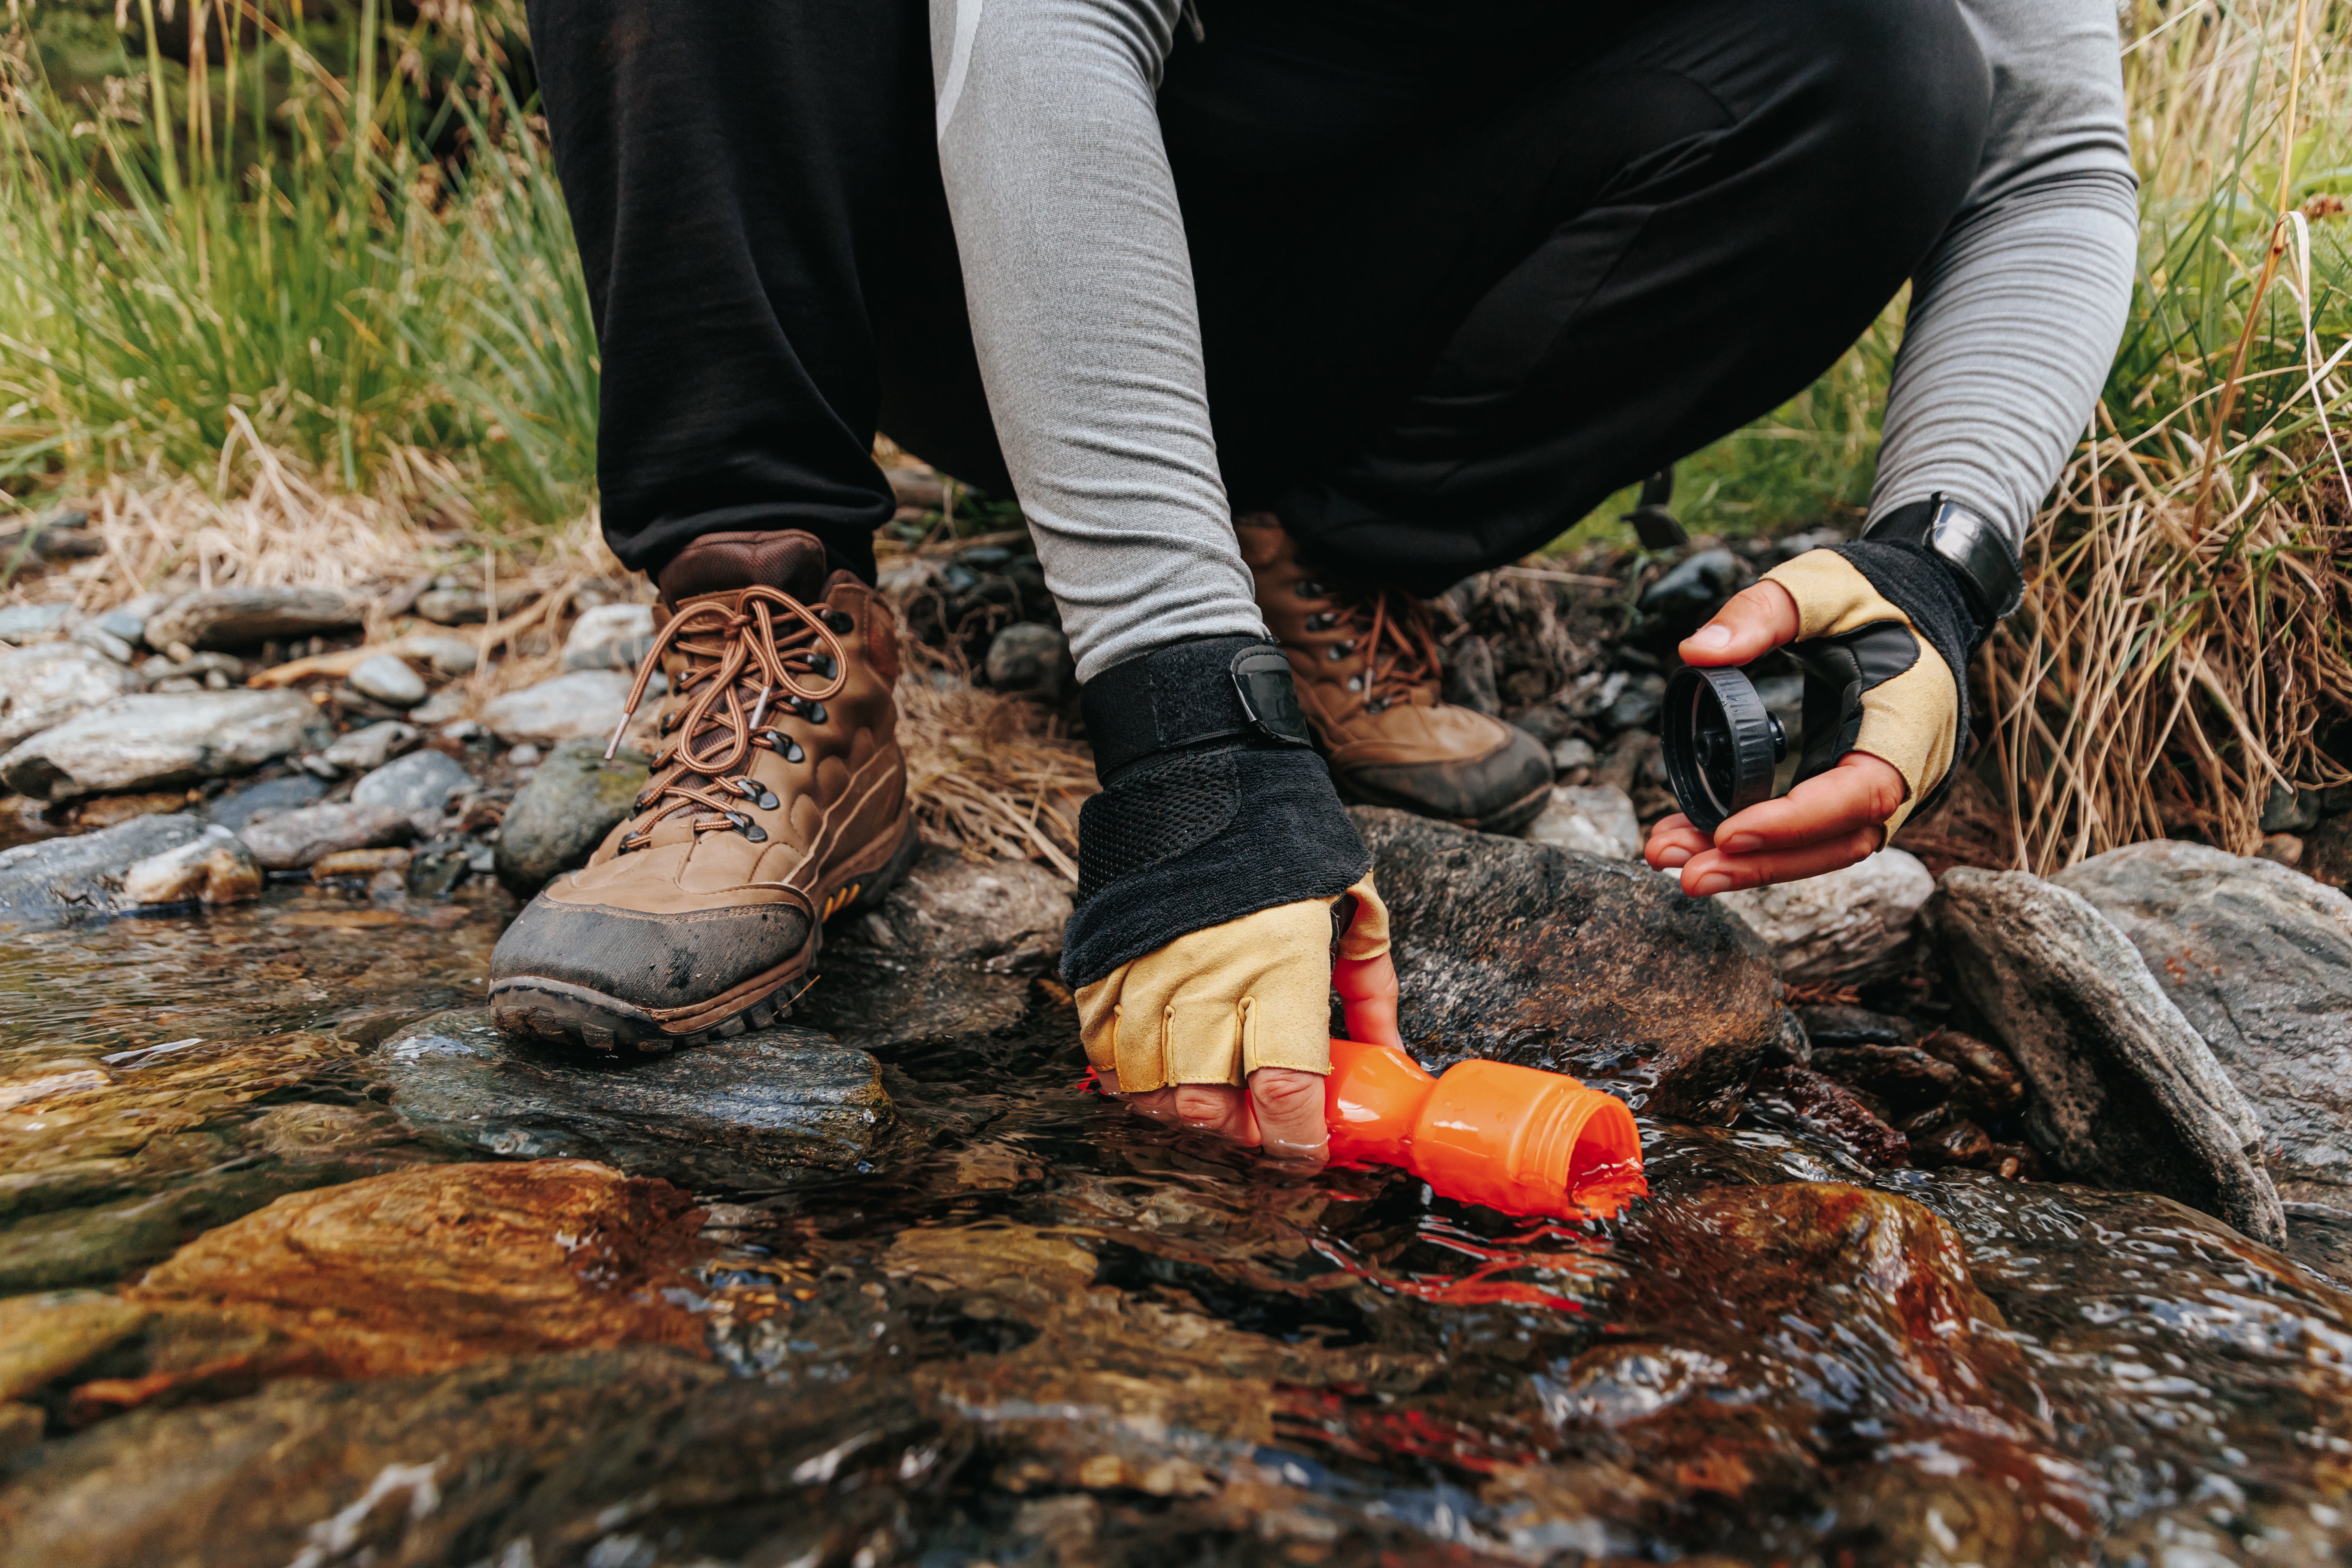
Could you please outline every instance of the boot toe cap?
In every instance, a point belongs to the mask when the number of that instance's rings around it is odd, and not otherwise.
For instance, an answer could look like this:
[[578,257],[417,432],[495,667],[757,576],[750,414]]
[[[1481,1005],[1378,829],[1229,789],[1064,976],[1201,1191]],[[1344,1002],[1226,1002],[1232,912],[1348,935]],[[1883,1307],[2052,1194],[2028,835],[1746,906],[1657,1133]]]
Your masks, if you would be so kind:
[[806,911],[789,902],[768,902],[667,913],[562,901],[543,892],[530,903],[496,944],[490,965],[493,988],[537,979],[585,988],[653,1014],[693,1007],[784,963],[805,946],[812,929]]
[[1491,744],[1483,750],[1426,759],[1360,764],[1344,769],[1344,782],[1368,799],[1488,832],[1516,833],[1541,812],[1553,777],[1549,752],[1533,735],[1499,721],[1491,720]]

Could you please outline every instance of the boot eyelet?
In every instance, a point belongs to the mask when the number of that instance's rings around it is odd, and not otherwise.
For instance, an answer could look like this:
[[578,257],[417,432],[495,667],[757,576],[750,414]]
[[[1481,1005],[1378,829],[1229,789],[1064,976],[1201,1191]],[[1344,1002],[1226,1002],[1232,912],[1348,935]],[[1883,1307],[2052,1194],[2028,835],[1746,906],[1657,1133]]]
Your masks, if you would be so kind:
[[812,702],[806,705],[805,715],[811,722],[821,725],[827,722],[827,713],[823,702]]
[[1339,662],[1345,658],[1351,645],[1345,643],[1332,645],[1327,648],[1327,658],[1332,662]]
[[805,752],[796,741],[787,738],[782,748],[783,758],[789,763],[800,763],[805,760]]
[[845,613],[835,611],[826,612],[824,618],[829,628],[837,635],[847,635],[856,629],[855,620]]
[[1299,598],[1311,600],[1322,598],[1325,595],[1325,588],[1321,584],[1313,581],[1302,579],[1296,584],[1294,590]]
[[725,814],[732,826],[748,840],[754,843],[764,842],[768,837],[763,829],[751,820],[747,814],[730,812]]
[[827,654],[813,653],[808,656],[808,664],[811,671],[820,679],[830,679],[836,673],[835,662]]
[[1363,689],[1363,678],[1360,675],[1349,679],[1346,685],[1346,689],[1351,692],[1360,692]]

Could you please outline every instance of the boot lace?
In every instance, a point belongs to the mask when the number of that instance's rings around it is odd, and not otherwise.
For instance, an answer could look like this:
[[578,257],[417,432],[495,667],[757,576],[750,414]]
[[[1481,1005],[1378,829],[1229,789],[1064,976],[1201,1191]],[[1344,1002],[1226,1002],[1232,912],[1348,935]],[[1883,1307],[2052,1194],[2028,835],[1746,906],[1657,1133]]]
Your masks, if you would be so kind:
[[1334,657],[1344,657],[1360,645],[1369,651],[1365,680],[1368,707],[1376,713],[1439,678],[1440,654],[1429,611],[1422,601],[1400,591],[1389,589],[1339,590],[1308,581],[1298,585],[1303,596],[1325,597],[1336,606],[1308,623],[1317,629],[1339,628],[1351,634],[1346,641],[1334,646]]
[[755,747],[773,750],[795,763],[804,755],[795,741],[761,726],[773,704],[823,723],[824,700],[839,694],[846,681],[845,651],[826,617],[777,589],[757,586],[745,590],[736,609],[706,601],[673,616],[643,660],[604,756],[609,762],[666,654],[673,648],[686,658],[676,694],[698,693],[685,708],[664,717],[661,733],[670,736],[652,763],[652,778],[634,805],[642,819],[618,846],[619,854],[643,848],[656,826],[677,812],[690,812],[689,825],[696,834],[730,829],[761,843],[768,835],[740,805],[747,803],[770,811],[780,804],[772,792],[749,774],[748,763]]

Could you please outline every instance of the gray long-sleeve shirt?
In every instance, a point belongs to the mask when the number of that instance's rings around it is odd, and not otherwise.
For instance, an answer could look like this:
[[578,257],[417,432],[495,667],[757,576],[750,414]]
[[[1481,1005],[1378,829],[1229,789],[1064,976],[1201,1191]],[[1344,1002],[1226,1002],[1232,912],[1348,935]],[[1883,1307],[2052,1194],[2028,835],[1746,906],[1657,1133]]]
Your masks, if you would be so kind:
[[[1125,658],[1184,637],[1264,634],[1217,467],[1187,242],[1153,100],[1182,0],[931,0],[940,160],[964,268],[976,346],[1000,440],[1084,679]],[[1994,100],[1981,165],[1965,202],[1919,270],[1885,411],[1872,516],[1940,491],[1995,521],[2019,550],[2030,521],[2086,425],[2124,326],[2137,249],[2137,214],[2112,0],[1958,0],[1993,74]]]

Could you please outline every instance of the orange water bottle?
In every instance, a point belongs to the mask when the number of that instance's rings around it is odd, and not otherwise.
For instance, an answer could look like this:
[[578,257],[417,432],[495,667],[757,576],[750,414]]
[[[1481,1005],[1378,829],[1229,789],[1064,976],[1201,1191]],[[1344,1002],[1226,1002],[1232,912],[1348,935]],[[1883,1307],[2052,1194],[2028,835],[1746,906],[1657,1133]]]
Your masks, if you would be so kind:
[[1433,1078],[1400,1047],[1334,1038],[1330,1041],[1332,1069],[1326,1080],[1326,1110],[1333,1161],[1388,1163],[1410,1170],[1439,1194],[1516,1215],[1566,1215],[1582,1212],[1612,1213],[1645,1190],[1639,1132],[1625,1103],[1563,1074],[1486,1060],[1465,1060]]

